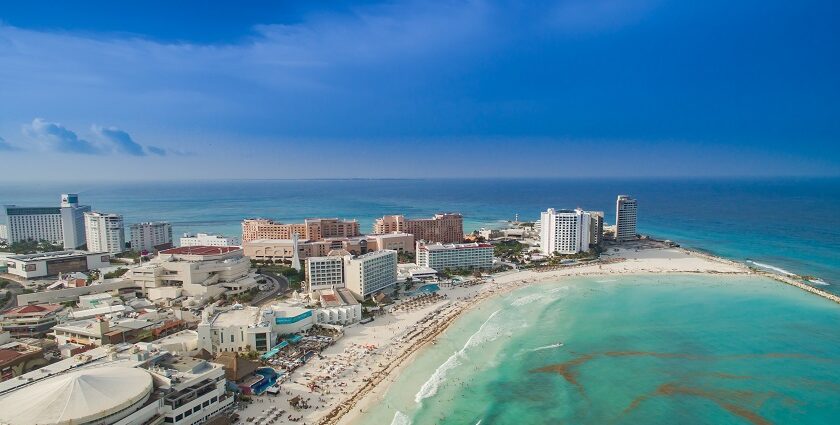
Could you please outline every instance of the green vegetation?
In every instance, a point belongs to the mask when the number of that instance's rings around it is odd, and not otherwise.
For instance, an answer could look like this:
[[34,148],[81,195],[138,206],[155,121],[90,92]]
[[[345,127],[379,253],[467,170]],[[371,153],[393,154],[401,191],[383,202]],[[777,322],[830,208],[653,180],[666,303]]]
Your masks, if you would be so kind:
[[604,249],[600,247],[595,247],[587,251],[574,254],[561,254],[556,252],[546,261],[542,263],[545,265],[552,266],[559,265],[562,261],[567,260],[594,260],[598,258],[600,254]]
[[104,274],[104,279],[111,279],[123,276],[123,275],[129,271],[127,270],[129,269],[120,267],[120,268],[111,272],[108,272]]
[[476,276],[476,272],[480,278],[481,269],[479,269],[468,267],[460,267],[458,268],[447,268],[443,270],[440,274],[447,278],[451,278],[454,276]]
[[254,287],[243,293],[236,295],[236,299],[240,302],[244,303],[248,303],[252,301],[255,296],[259,293],[259,289],[255,287]]
[[413,263],[415,262],[415,254],[413,253],[402,251],[398,251],[398,261],[400,264]]
[[30,240],[16,242],[2,248],[0,250],[17,254],[32,254],[42,252],[52,252],[64,250],[63,246],[55,244],[45,240],[38,241]]
[[521,243],[517,241],[503,241],[494,245],[494,255],[504,260],[520,262],[522,258],[522,253],[525,246]]

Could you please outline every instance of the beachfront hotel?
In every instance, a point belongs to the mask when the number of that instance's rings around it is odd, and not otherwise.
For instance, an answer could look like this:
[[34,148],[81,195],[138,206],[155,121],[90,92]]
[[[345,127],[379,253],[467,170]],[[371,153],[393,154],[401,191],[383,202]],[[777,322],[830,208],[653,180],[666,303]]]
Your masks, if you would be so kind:
[[345,266],[345,287],[359,300],[363,300],[370,295],[395,285],[397,281],[397,251],[391,250],[381,250],[372,252],[347,260]]
[[394,285],[397,281],[397,250],[381,250],[369,252],[358,256],[354,256],[345,250],[333,250],[326,256],[306,258],[307,291],[311,296],[319,291],[323,291],[344,288],[348,289],[357,299],[361,300],[370,295]]
[[235,399],[226,393],[226,381],[222,365],[195,358],[177,355],[160,349],[153,343],[139,343],[134,345],[122,344],[99,347],[0,383],[0,423],[11,425],[50,424],[82,424],[89,425],[112,424],[122,425],[155,424],[190,425],[223,419]]
[[347,257],[351,257],[350,253],[345,250],[335,250],[330,252],[327,256],[319,257],[310,257],[306,259],[306,280],[308,292],[312,292],[325,289],[338,288],[345,287],[344,268]]
[[592,214],[581,209],[569,210],[557,210],[551,208],[541,213],[540,226],[540,250],[545,255],[551,255],[555,253],[564,254],[575,254],[589,249],[591,241],[590,230],[592,226]]
[[84,213],[91,211],[91,206],[78,205],[78,194],[62,194],[60,205],[56,207],[20,207],[12,205],[4,206],[1,213],[6,216],[5,239],[10,243],[28,240],[38,241],[43,240],[62,245],[66,249],[76,249],[86,243],[84,217]]
[[637,200],[627,195],[618,195],[616,203],[616,226],[615,237],[617,242],[633,240],[637,239]]
[[[311,257],[326,256],[333,250],[344,250],[353,255],[361,255],[369,252],[387,249],[398,251],[413,253],[415,248],[413,235],[402,233],[368,235],[349,237],[326,238],[321,240],[303,240],[297,242],[299,259],[305,259]],[[290,239],[260,239],[246,242],[243,245],[245,255],[253,260],[262,261],[292,261],[294,254],[294,241]]]
[[130,225],[130,234],[131,250],[138,252],[155,252],[160,250],[172,248],[172,228],[170,223],[166,222],[144,222]]
[[359,225],[357,221],[341,220],[337,218],[325,218],[305,219],[303,223],[285,224],[267,219],[258,218],[242,220],[242,239],[243,243],[256,240],[267,239],[279,239],[290,240],[294,234],[298,234],[301,239],[316,241],[327,238],[344,237],[354,237],[360,235]]
[[373,233],[378,234],[401,232],[414,235],[415,241],[420,241],[446,243],[459,243],[463,242],[464,235],[463,228],[463,215],[455,213],[439,213],[428,219],[408,219],[401,215],[387,215],[377,219],[373,226]]
[[179,240],[179,246],[183,247],[194,246],[211,246],[218,247],[239,246],[239,239],[235,237],[228,237],[221,235],[208,234],[204,233],[190,234],[185,233]]
[[421,267],[429,268],[440,271],[450,268],[469,268],[488,269],[492,268],[494,247],[490,244],[486,243],[444,244],[439,243],[429,244],[418,242],[416,250],[416,264]]
[[113,254],[118,254],[125,251],[125,239],[123,218],[122,215],[110,213],[90,212],[84,212],[84,218],[87,249],[94,252],[107,252]]

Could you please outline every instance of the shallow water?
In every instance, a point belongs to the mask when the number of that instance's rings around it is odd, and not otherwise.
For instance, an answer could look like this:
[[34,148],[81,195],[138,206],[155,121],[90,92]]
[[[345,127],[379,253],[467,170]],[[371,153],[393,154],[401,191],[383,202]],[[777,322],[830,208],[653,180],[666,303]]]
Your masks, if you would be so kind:
[[435,345],[428,347],[403,371],[384,396],[358,423],[477,424],[567,423],[572,424],[788,424],[827,424],[840,416],[840,330],[840,306],[790,286],[760,277],[679,276],[631,276],[614,279],[578,278],[525,288],[486,302],[454,323]]

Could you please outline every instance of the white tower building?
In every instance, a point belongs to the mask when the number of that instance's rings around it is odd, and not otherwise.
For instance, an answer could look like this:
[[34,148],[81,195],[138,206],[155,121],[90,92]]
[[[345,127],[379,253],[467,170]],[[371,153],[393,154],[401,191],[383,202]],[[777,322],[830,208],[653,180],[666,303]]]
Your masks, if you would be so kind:
[[123,219],[122,215],[116,214],[110,214],[95,212],[87,212],[84,214],[85,222],[85,229],[88,251],[97,252],[108,252],[114,254],[122,253],[125,249],[125,240]]
[[556,252],[562,254],[573,254],[588,250],[590,242],[590,228],[591,214],[580,209],[572,210],[557,210],[550,208],[546,211],[541,213],[540,228],[540,247],[543,254],[550,255]]

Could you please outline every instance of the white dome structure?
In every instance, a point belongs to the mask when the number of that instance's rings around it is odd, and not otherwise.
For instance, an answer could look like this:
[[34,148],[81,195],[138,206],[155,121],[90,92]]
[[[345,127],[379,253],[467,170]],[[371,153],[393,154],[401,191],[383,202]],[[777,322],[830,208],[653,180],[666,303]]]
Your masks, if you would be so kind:
[[153,389],[152,377],[147,371],[137,368],[107,366],[80,370],[64,374],[25,386],[0,399],[0,423],[12,425],[59,424],[100,424],[113,423],[135,411],[147,401]]

